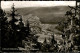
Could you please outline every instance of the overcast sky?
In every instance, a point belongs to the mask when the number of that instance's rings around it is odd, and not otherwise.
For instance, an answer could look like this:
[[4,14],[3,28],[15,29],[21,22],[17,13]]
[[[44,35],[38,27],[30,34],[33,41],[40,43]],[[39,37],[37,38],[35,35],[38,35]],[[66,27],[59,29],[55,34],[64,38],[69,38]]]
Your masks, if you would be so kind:
[[44,7],[57,6],[66,6],[70,5],[71,6],[75,6],[75,1],[1,1],[1,6],[4,10],[6,8],[11,8],[11,7],[14,2],[15,7],[17,8],[30,7]]

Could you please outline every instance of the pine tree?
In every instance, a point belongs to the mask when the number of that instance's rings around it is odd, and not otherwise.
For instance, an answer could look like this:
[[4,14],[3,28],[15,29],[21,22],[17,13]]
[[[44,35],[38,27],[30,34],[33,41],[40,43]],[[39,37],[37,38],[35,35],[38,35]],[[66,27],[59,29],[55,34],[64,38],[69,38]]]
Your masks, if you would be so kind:
[[[80,15],[79,8],[80,10],[80,5],[77,5],[78,2],[76,2],[76,7],[72,7],[70,6],[68,7],[72,10],[66,12],[65,16],[66,14],[67,18],[64,23],[63,21],[62,23],[64,24],[59,25],[62,27],[58,28],[58,27],[56,28],[60,30],[64,33],[62,33],[62,37],[64,41],[64,45],[68,47],[68,48],[67,50],[65,47],[65,51],[69,50],[69,51],[74,51],[75,50],[80,51],[80,46],[79,48],[80,44],[80,39],[79,41],[80,37],[80,32],[79,34],[80,30],[80,18],[79,13]],[[69,47],[66,45],[68,44],[71,43],[71,47]],[[76,49],[75,47],[76,45]],[[80,3],[79,2],[79,4],[80,4]],[[68,42],[69,43],[67,43],[67,42]],[[70,48],[70,50],[69,49]]]
[[[15,23],[19,21],[14,17],[19,15],[14,13],[16,12],[16,11],[14,7],[14,5],[13,3],[12,9],[11,13],[12,12],[10,15],[12,19],[12,21],[11,19],[8,23],[6,20],[8,19],[5,17],[3,17],[5,16],[5,12],[3,10],[3,14],[0,16],[4,16],[2,17],[2,22],[0,23],[4,25],[1,25],[1,30],[2,30],[1,33],[3,34],[0,34],[4,36],[1,38],[5,41],[2,41],[3,45],[3,47],[12,48],[16,48],[20,46],[22,46],[22,41],[25,37],[26,35],[24,31],[23,33],[21,29],[24,28],[24,24],[23,24],[21,19],[23,18],[20,18],[20,22],[19,25],[15,25],[17,24]],[[7,39],[7,40],[6,41],[6,39]]]
[[8,32],[8,24],[7,17],[4,15],[6,15],[5,10],[4,12],[1,8],[0,11],[1,11],[0,18],[0,23],[1,35],[1,47],[3,48],[4,47],[8,47],[5,45],[8,45],[9,35],[6,34],[8,34],[7,30]]
[[19,15],[14,13],[16,12],[16,11],[14,7],[14,3],[13,2],[12,10],[10,16],[12,17],[12,21],[11,19],[10,23],[12,27],[12,29],[16,30],[15,26],[16,28],[16,26],[15,22],[19,21],[14,17]]

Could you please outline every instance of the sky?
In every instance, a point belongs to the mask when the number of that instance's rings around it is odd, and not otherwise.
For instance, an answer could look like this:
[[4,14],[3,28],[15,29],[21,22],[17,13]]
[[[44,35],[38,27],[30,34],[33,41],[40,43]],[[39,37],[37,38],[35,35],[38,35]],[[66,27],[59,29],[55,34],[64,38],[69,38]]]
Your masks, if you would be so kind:
[[75,6],[75,1],[1,1],[1,5],[2,9],[11,8],[11,7],[14,2],[15,7],[17,8],[30,7],[44,7],[57,6],[66,6],[70,5],[71,6]]

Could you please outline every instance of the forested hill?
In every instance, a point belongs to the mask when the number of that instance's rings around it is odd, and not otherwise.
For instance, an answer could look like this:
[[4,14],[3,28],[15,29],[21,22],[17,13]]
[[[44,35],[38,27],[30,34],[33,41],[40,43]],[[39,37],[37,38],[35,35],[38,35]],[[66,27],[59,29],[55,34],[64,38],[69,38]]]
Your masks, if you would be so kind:
[[[41,22],[44,23],[52,23],[53,24],[61,21],[65,19],[65,14],[67,10],[68,12],[69,8],[68,6],[56,6],[54,7],[30,7],[20,8],[16,8],[18,13],[21,13],[19,14],[23,15],[23,20],[25,20],[29,14],[33,14],[34,16],[38,16],[39,17]],[[7,8],[7,12],[11,9],[8,10]]]

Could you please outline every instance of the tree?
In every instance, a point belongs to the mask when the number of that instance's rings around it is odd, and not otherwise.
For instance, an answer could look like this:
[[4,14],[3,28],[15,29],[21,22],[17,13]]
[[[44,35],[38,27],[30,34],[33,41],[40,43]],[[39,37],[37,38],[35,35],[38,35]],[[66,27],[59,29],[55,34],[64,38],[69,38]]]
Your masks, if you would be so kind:
[[[79,34],[80,30],[80,15],[79,17],[80,11],[79,12],[80,7],[79,9],[80,5],[77,5],[77,1],[76,3],[76,7],[72,7],[70,6],[68,7],[72,10],[67,11],[65,15],[66,15],[67,19],[66,18],[65,22],[62,22],[59,24],[60,25],[56,27],[56,28],[64,33],[62,33],[62,37],[63,39],[65,44],[64,45],[68,47],[67,45],[67,44],[72,43],[70,44],[74,46],[72,48],[72,46],[68,48],[70,48],[72,49],[68,51],[73,51],[71,50],[75,51],[74,50],[80,51],[80,46],[79,48],[80,44],[80,32]],[[77,46],[77,49],[74,47]],[[67,51],[67,49],[64,50]],[[68,41],[69,43],[67,43]],[[79,4],[80,4],[80,3],[79,2]],[[69,42],[69,41],[70,41],[71,42]]]
[[[29,30],[25,28],[27,27],[24,27],[24,23],[22,21],[22,17],[20,17],[20,19],[19,20],[15,18],[15,16],[19,16],[21,15],[15,14],[16,11],[14,7],[14,5],[13,3],[12,10],[11,12],[13,13],[9,14],[11,17],[13,19],[8,22],[7,19],[8,18],[4,16],[6,15],[5,10],[4,12],[1,8],[0,11],[1,9],[1,15],[0,13],[1,17],[0,18],[1,22],[0,20],[1,24],[1,44],[3,48],[16,48],[20,46],[22,46],[22,40],[25,39],[26,35],[26,32],[25,31]],[[16,21],[17,23],[19,21],[18,25],[16,25]],[[25,30],[24,31],[24,29],[25,29]],[[15,45],[15,43],[16,43],[16,44]]]
[[[9,36],[9,32],[8,34],[9,30],[9,23],[8,23],[5,11],[4,12],[1,8],[0,11],[1,9],[0,20],[1,26],[0,24],[1,34],[1,47],[6,47],[8,46],[9,42],[9,38],[10,40]],[[6,45],[7,45],[7,46],[6,46]]]

